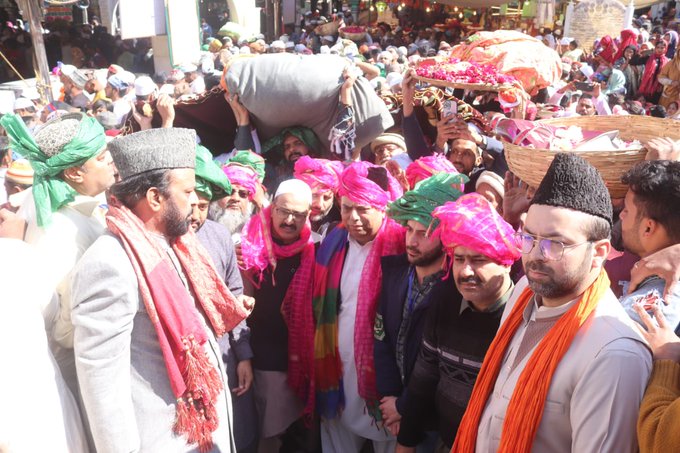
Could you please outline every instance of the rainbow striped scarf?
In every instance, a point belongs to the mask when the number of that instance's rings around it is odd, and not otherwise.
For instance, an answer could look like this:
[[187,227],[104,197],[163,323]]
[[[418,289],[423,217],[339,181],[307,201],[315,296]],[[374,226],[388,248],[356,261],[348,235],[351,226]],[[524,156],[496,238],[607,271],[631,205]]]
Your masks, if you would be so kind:
[[[313,298],[313,304],[316,326],[314,341],[314,374],[316,393],[316,408],[321,417],[329,419],[337,417],[344,407],[344,397],[342,377],[343,373],[338,347],[338,317],[340,298],[340,282],[348,244],[348,232],[341,224],[328,235],[317,252]],[[404,253],[404,229],[393,221],[386,218],[363,267],[357,304],[357,315],[355,327],[354,344],[358,383],[358,393],[366,402],[367,408],[375,418],[379,420],[378,402],[379,398],[376,388],[373,354],[373,325],[382,282],[380,257]]]

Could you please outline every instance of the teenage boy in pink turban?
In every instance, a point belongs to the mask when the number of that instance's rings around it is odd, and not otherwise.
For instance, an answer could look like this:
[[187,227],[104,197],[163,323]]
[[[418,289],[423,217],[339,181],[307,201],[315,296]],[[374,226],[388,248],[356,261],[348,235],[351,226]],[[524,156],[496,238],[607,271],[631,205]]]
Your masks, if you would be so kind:
[[342,162],[303,156],[295,162],[294,171],[295,178],[303,181],[309,185],[313,195],[310,219],[312,230],[323,238],[340,222],[340,210],[335,195],[339,187],[340,176],[344,169]]

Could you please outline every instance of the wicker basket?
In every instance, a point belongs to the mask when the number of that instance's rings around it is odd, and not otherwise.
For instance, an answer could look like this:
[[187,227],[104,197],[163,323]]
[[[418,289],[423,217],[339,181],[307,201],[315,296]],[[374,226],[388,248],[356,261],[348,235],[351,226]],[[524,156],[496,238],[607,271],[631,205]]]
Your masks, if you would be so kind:
[[[677,140],[680,139],[680,130],[676,121],[642,116],[626,115],[628,116],[610,116],[576,117],[552,119],[540,122],[557,126],[578,126],[585,130],[600,131],[604,132],[618,130],[622,139],[627,140],[638,140],[644,144],[651,139],[661,137],[669,137]],[[611,198],[624,198],[628,187],[620,182],[622,174],[639,162],[644,160],[646,153],[646,148],[641,150],[577,152],[598,169],[609,190]],[[505,142],[505,154],[510,170],[532,187],[538,187],[546,172],[556,152],[548,150],[528,148]]]
[[338,31],[340,35],[342,38],[351,40],[356,42],[360,41],[365,37],[366,33],[365,28],[363,32],[357,33],[345,32],[344,29],[346,27],[341,27]]

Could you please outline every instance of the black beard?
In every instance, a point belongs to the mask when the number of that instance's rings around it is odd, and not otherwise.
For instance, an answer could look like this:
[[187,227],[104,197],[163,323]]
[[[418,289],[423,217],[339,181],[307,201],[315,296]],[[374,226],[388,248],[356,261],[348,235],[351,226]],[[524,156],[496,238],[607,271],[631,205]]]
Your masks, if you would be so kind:
[[422,267],[428,266],[434,263],[442,258],[444,252],[441,248],[430,251],[429,253],[415,257],[415,258],[408,257],[409,263],[415,266]]

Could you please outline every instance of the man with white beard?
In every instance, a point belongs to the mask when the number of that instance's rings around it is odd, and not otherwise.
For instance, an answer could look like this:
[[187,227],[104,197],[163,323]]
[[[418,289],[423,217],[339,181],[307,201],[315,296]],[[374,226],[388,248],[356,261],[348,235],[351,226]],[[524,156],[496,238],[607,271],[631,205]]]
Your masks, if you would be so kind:
[[210,204],[208,216],[209,219],[219,223],[228,228],[232,235],[232,239],[235,244],[240,242],[241,231],[243,227],[253,214],[255,204],[253,200],[258,191],[259,182],[257,173],[251,167],[234,163],[230,163],[222,168],[230,181],[233,189],[231,195],[215,201]]

